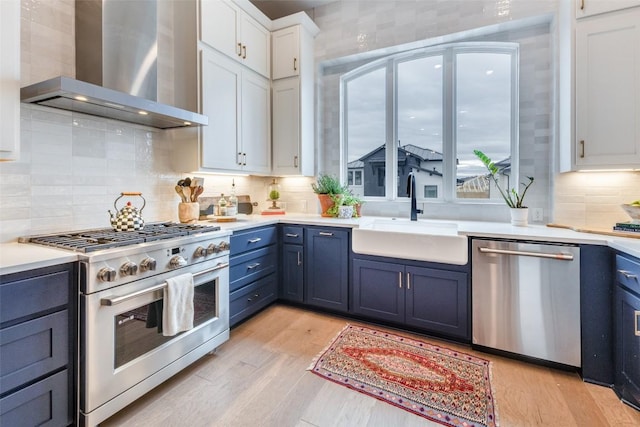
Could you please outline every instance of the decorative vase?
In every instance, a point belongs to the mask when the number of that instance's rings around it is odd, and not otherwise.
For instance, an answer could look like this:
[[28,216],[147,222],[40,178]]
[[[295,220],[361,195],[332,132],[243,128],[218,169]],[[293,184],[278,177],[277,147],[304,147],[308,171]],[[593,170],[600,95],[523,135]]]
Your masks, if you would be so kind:
[[317,194],[321,207],[321,216],[324,217],[333,217],[333,215],[329,214],[327,214],[327,210],[331,208],[334,204],[333,200],[329,194]]
[[339,206],[338,211],[338,217],[342,219],[347,219],[352,218],[354,213],[354,209],[353,206]]
[[514,226],[528,226],[528,215],[529,211],[528,208],[510,208],[511,220],[511,224]]
[[359,203],[354,206],[354,216],[360,218],[361,216],[361,212],[362,204]]
[[178,215],[180,223],[192,223],[196,222],[199,218],[200,208],[199,203],[195,202],[190,202],[188,203],[182,202],[178,204]]

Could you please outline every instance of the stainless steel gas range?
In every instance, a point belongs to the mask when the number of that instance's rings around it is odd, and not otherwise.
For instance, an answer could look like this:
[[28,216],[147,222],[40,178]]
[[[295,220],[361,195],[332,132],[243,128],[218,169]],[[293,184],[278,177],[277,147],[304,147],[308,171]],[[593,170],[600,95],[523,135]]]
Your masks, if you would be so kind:
[[[169,223],[146,224],[143,230],[120,232],[104,229],[21,238],[21,242],[35,243],[79,252],[80,263],[79,294],[80,315],[79,324],[79,425],[95,426],[199,358],[215,349],[229,338],[229,232],[221,231],[220,227]],[[162,331],[163,290],[169,278],[189,273],[194,277],[194,328],[173,336],[163,336]]]

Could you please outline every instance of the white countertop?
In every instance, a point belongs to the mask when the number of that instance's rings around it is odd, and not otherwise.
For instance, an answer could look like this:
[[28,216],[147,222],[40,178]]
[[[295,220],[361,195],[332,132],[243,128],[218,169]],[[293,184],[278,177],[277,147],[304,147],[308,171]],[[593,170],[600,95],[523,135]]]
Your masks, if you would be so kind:
[[76,261],[78,259],[77,254],[72,252],[35,245],[19,243],[10,243],[0,244],[0,275],[10,274],[18,272]]
[[[471,221],[461,221],[433,220],[434,223],[456,223],[460,234],[477,237],[499,238],[584,244],[605,245],[640,259],[640,239],[622,238],[597,234],[577,232],[569,229],[552,228],[542,225],[530,225],[526,227],[516,227],[506,223]],[[41,246],[33,244],[16,243],[0,244],[0,275],[7,274],[69,262],[77,261],[77,254],[70,252]],[[347,219],[325,218],[315,214],[286,214],[269,216],[257,215],[239,215],[237,221],[217,223],[210,221],[200,221],[199,224],[218,225],[224,230],[237,231],[254,227],[281,223],[355,228],[359,225],[360,219]]]

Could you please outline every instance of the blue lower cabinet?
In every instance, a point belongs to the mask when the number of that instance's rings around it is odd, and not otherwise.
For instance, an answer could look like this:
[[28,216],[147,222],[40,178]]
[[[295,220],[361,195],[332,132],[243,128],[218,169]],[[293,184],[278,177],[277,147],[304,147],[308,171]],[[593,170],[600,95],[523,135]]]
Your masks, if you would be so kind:
[[304,290],[304,254],[302,245],[294,244],[284,244],[282,248],[281,275],[281,286],[279,294],[280,298],[287,301],[297,302],[299,303],[303,302]]
[[304,290],[304,303],[309,305],[346,313],[349,308],[348,299],[350,244],[350,230],[331,227],[305,227],[304,246],[306,256]]
[[76,396],[77,314],[77,263],[52,266],[0,276],[0,426],[65,426],[73,424],[76,419]]
[[391,322],[465,341],[469,341],[469,294],[468,273],[463,271],[453,271],[402,264],[395,262],[378,261],[355,258],[353,262],[352,307],[351,312],[376,320]]
[[615,327],[615,382],[614,386],[615,390],[622,400],[640,410],[640,280],[640,260],[625,257],[618,255],[616,261],[617,285],[615,291],[615,317],[614,321]]
[[405,266],[392,263],[354,259],[352,264],[353,272],[352,303],[352,313],[365,316],[375,319],[403,323],[405,319],[405,291],[403,286]]
[[230,326],[234,326],[241,321],[246,319],[277,300],[277,274],[272,274],[261,279],[230,294]]
[[278,296],[278,268],[279,264],[277,238],[277,229],[275,225],[244,230],[234,233],[231,237],[229,280],[230,302],[229,318],[231,327],[249,317],[275,301]]
[[406,314],[405,321],[407,325],[457,338],[469,339],[469,290],[467,273],[429,268],[412,267],[406,266],[406,286],[407,290],[405,304]]

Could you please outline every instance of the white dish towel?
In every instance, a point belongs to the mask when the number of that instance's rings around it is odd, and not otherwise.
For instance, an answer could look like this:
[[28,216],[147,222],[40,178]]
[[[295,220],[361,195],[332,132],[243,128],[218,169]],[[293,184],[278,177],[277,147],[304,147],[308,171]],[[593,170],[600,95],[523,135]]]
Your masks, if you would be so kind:
[[193,302],[194,294],[194,287],[193,274],[187,273],[171,278],[167,279],[167,286],[164,292],[163,317],[162,327],[164,336],[173,336],[180,332],[188,330],[193,328],[194,312],[194,306]]

